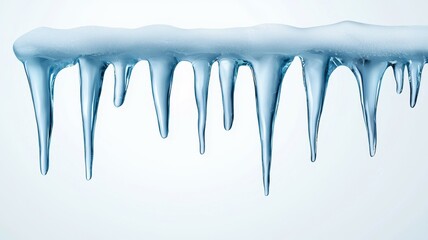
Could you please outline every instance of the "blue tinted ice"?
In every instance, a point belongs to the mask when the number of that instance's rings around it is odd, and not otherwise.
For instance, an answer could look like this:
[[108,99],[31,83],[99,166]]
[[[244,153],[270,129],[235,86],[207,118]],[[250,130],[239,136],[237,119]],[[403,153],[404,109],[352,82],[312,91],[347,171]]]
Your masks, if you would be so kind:
[[19,38],[14,45],[15,54],[24,64],[31,90],[38,127],[40,152],[40,167],[42,174],[46,174],[49,166],[49,147],[52,128],[52,106],[55,76],[63,68],[76,64],[80,65],[81,105],[85,150],[86,178],[91,179],[92,172],[94,132],[104,72],[109,64],[114,65],[115,75],[114,105],[118,107],[123,103],[133,66],[140,60],[148,60],[150,67],[152,90],[160,133],[163,138],[168,136],[169,102],[174,70],[179,61],[189,61],[193,65],[195,80],[195,93],[198,115],[199,150],[202,155],[205,150],[204,138],[209,80],[212,63],[218,61],[224,112],[224,127],[227,131],[232,127],[234,106],[233,101],[235,81],[239,66],[248,65],[252,70],[254,78],[258,121],[262,153],[263,181],[266,196],[269,192],[272,140],[276,111],[280,96],[282,80],[295,55],[302,59],[304,81],[307,99],[308,127],[312,162],[316,159],[317,134],[329,77],[340,64],[349,67],[355,75],[359,88],[362,109],[367,130],[370,156],[374,156],[376,151],[376,111],[379,92],[384,72],[390,66],[394,69],[398,94],[402,92],[404,71],[407,66],[411,88],[410,105],[415,106],[419,89],[421,72],[428,55],[428,27],[392,27],[376,26],[350,22],[343,22],[332,25],[304,29],[281,25],[262,25],[245,28],[221,29],[199,29],[187,30],[163,25],[149,26],[137,29],[126,29],[95,27],[84,27],[66,30],[38,28]]

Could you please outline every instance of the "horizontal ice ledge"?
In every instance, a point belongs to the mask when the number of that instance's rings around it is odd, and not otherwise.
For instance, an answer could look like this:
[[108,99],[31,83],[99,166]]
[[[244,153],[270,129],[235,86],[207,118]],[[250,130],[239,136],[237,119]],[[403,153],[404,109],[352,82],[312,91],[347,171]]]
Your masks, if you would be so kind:
[[291,56],[303,55],[307,53],[314,53],[329,54],[334,57],[349,57],[362,58],[385,57],[392,60],[428,54],[428,27],[423,26],[413,27],[390,27],[370,25],[352,22],[343,22],[331,25],[309,28],[299,28],[283,25],[267,24],[245,28],[217,29],[197,29],[187,30],[164,25],[149,26],[136,29],[126,29],[99,27],[83,27],[65,30],[46,28],[38,28],[24,35],[15,42],[14,50],[18,58],[23,61],[29,58],[38,57],[64,61],[68,59],[71,62],[82,56],[101,56],[107,61],[113,61],[121,57],[139,59],[147,59],[169,53],[181,60],[185,60],[197,58],[202,54],[212,54],[211,58],[228,57],[235,57],[244,59],[266,54],[277,54]]
[[295,56],[299,56],[302,61],[303,77],[306,91],[308,114],[308,128],[312,162],[316,159],[317,135],[329,76],[338,66],[344,65],[351,69],[358,83],[362,109],[367,131],[370,155],[375,156],[377,139],[376,126],[376,110],[383,74],[390,65],[394,71],[398,93],[402,92],[404,69],[408,70],[410,86],[410,106],[415,107],[418,94],[422,69],[427,60],[428,52],[428,27],[419,26],[405,27],[392,27],[376,26],[351,22],[342,22],[333,25],[301,29],[282,25],[260,25],[255,27],[211,30],[201,29],[186,30],[163,25],[149,26],[137,29],[124,29],[97,27],[84,27],[67,30],[40,28],[32,31],[19,38],[14,45],[15,54],[24,64],[31,90],[39,134],[40,168],[42,174],[46,174],[49,166],[49,150],[53,111],[52,106],[55,76],[62,68],[79,63],[80,68],[81,94],[81,108],[85,149],[86,179],[92,178],[93,143],[97,109],[102,87],[104,72],[109,64],[113,64],[115,71],[114,104],[119,107],[123,103],[133,67],[139,60],[149,60],[152,90],[160,134],[165,138],[168,134],[169,112],[169,100],[175,66],[181,61],[191,61],[194,70],[195,82],[195,95],[198,114],[198,126],[199,148],[201,155],[205,150],[205,123],[209,81],[213,62],[218,61],[224,112],[224,126],[227,131],[233,125],[233,96],[237,71],[240,65],[248,65],[253,72],[262,156],[263,178],[265,194],[269,193],[272,140],[276,111],[280,96],[282,79]]

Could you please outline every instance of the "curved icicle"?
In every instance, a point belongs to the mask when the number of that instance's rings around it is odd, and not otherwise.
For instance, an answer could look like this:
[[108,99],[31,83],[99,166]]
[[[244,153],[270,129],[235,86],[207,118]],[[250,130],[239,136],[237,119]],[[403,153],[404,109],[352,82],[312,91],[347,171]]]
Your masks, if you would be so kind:
[[208,90],[210,75],[211,67],[212,63],[207,60],[196,60],[192,62],[194,73],[194,86],[195,96],[198,112],[198,128],[199,146],[199,150],[200,154],[204,154],[205,150],[205,131],[207,111],[207,106]]
[[308,56],[306,57],[302,57],[303,78],[305,86],[307,103],[308,125],[308,130],[311,152],[311,160],[313,163],[316,159],[317,149],[317,141],[320,118],[322,113],[326,90],[328,83],[329,74],[333,71],[329,68],[332,66],[328,57],[316,56]]
[[174,70],[177,64],[177,60],[174,58],[159,58],[155,59],[150,59],[149,61],[151,77],[152,89],[152,93],[154,101],[158,122],[159,131],[162,138],[166,138],[168,135],[169,115],[170,95],[172,85],[173,75]]
[[385,71],[388,65],[386,62],[377,62],[363,59],[358,61],[352,66],[352,70],[357,80],[359,88],[361,104],[368,136],[369,148],[370,156],[373,157],[376,152],[377,137],[376,122],[376,115],[378,99],[382,78]]
[[399,94],[401,94],[403,89],[404,69],[405,65],[403,63],[399,62],[398,62],[393,65],[392,64],[395,79],[396,83],[396,92]]
[[40,171],[42,175],[46,175],[49,168],[49,155],[50,141],[53,124],[53,109],[52,105],[53,99],[54,82],[57,71],[55,71],[51,61],[46,59],[34,58],[23,62],[30,87],[36,119],[38,131],[39,153],[39,157]]
[[79,58],[80,73],[81,109],[83,128],[84,137],[85,167],[86,179],[89,180],[92,178],[93,150],[94,144],[94,135],[98,105],[102,87],[104,73],[107,67],[106,63],[98,59],[86,57],[88,58]]
[[115,73],[114,78],[115,76],[114,93],[114,104],[116,107],[120,107],[123,103],[125,99],[126,92],[128,87],[129,81],[132,71],[133,68],[135,64],[135,60],[130,63],[128,63],[123,61],[119,61],[113,63]]
[[251,62],[251,67],[253,72],[255,89],[258,121],[260,138],[262,151],[262,159],[264,194],[269,195],[270,174],[272,147],[272,141],[275,118],[280,95],[282,80],[286,71],[292,60],[288,58],[276,56],[266,56]]
[[234,91],[237,74],[239,66],[236,60],[228,59],[221,59],[218,61],[219,67],[219,76],[221,88],[223,105],[223,118],[224,126],[225,130],[230,130],[233,124],[234,116]]
[[421,75],[425,61],[420,59],[416,60],[411,60],[409,61],[407,66],[410,86],[410,105],[413,109],[415,106],[417,101],[419,89],[420,85]]

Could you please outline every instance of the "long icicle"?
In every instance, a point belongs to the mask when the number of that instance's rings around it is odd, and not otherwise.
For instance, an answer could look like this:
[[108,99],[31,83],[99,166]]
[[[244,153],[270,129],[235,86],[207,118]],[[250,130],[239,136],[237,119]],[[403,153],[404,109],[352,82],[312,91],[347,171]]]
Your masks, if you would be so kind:
[[174,58],[160,58],[158,59],[150,59],[149,61],[151,77],[152,89],[152,93],[156,112],[158,121],[158,125],[161,137],[165,139],[168,135],[169,115],[170,96],[172,84],[174,70],[177,64],[177,60]]
[[53,92],[54,82],[57,71],[54,70],[52,63],[48,59],[35,58],[24,61],[24,65],[30,87],[36,119],[38,131],[39,153],[40,174],[46,175],[49,168],[49,155],[50,141],[53,124],[53,109],[52,105],[53,99]]
[[208,60],[196,60],[192,62],[194,73],[194,84],[195,96],[198,112],[198,128],[199,146],[199,150],[200,154],[205,154],[205,131],[207,112],[207,106],[208,90],[212,61]]
[[85,163],[85,167],[86,179],[89,180],[92,178],[93,152],[94,142],[94,134],[97,115],[97,111],[102,87],[104,73],[107,67],[107,64],[101,60],[87,57],[89,58],[80,58],[79,60],[81,85],[80,89],[81,93],[81,110],[83,127],[84,139]]
[[266,56],[252,62],[251,66],[253,71],[255,88],[257,112],[262,154],[262,168],[263,176],[264,194],[269,196],[270,175],[273,131],[276,113],[280,95],[280,91],[283,77],[292,59],[276,56]]
[[325,57],[316,55],[312,56],[302,57],[302,61],[303,77],[305,86],[307,103],[308,126],[308,130],[311,152],[311,160],[313,163],[316,159],[317,153],[317,141],[320,118],[322,113],[326,90],[328,84],[328,80],[329,76],[332,71],[329,67],[330,65],[330,61],[328,57]]
[[380,88],[383,75],[385,71],[388,66],[388,62],[376,61],[371,61],[363,59],[364,60],[359,60],[353,65],[352,70],[357,80],[359,88],[360,94],[360,99],[364,117],[366,127],[368,136],[369,148],[370,156],[373,157],[376,152],[377,139],[376,118],[377,106]]

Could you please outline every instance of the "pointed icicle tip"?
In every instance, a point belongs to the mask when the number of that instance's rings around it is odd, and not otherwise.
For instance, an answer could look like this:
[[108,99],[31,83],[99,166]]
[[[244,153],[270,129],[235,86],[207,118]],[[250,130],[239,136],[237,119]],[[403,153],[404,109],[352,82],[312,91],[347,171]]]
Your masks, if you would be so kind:
[[85,163],[86,180],[90,180],[92,176],[93,155],[95,127],[97,116],[97,112],[102,86],[104,73],[107,67],[106,63],[100,60],[91,58],[79,58],[81,90],[81,110],[83,127],[84,139]]
[[158,123],[159,130],[161,137],[165,139],[168,135],[169,115],[170,96],[172,84],[174,70],[177,64],[177,59],[173,58],[167,58],[163,58],[149,59],[150,72],[151,74],[152,92]]
[[376,143],[373,143],[370,147],[370,157],[374,157],[376,153]]
[[310,144],[311,152],[311,160],[313,163],[316,159],[317,151],[317,143],[319,124],[322,112],[325,96],[326,89],[328,84],[328,79],[334,65],[331,65],[328,57],[318,56],[320,55],[310,56],[302,57],[302,61],[303,77],[306,93],[307,105],[308,127],[308,132]]
[[264,192],[266,196],[269,194],[270,175],[272,148],[272,142],[275,118],[280,95],[281,86],[284,75],[292,59],[278,56],[265,56],[251,62],[251,68],[253,72],[256,97],[256,104],[260,138],[262,154],[262,166],[263,178]]
[[236,60],[232,59],[225,58],[218,61],[219,67],[219,76],[222,96],[223,110],[223,119],[224,129],[228,131],[230,130],[233,124],[234,116],[234,91],[236,80],[238,70],[239,66]]
[[89,181],[92,179],[92,168],[91,170],[87,171],[89,170],[86,170],[86,175],[85,173],[86,177],[86,180]]
[[407,66],[409,79],[410,89],[410,105],[412,109],[416,106],[419,90],[422,72],[425,61],[421,59],[417,59],[419,60],[411,60],[409,61]]
[[42,166],[44,167],[40,166],[40,171],[43,176],[47,175],[49,166],[49,164],[45,165]]
[[202,60],[196,60],[192,62],[194,73],[194,85],[195,97],[198,113],[198,127],[199,147],[199,151],[201,155],[205,153],[205,132],[207,112],[207,103],[209,82],[212,62],[213,61],[204,59]]
[[267,196],[269,195],[269,184],[268,186],[264,186],[264,195]]
[[383,75],[388,65],[386,62],[376,61],[372,61],[364,59],[360,59],[352,63],[352,70],[357,80],[359,88],[360,94],[360,99],[363,112],[364,119],[367,131],[369,146],[370,157],[373,157],[376,152],[377,137],[376,122],[376,116],[378,99]]
[[115,73],[114,96],[114,104],[116,107],[120,107],[124,102],[132,70],[136,62],[137,61],[131,60],[121,60],[123,61],[118,61],[113,63]]

